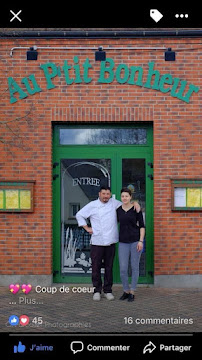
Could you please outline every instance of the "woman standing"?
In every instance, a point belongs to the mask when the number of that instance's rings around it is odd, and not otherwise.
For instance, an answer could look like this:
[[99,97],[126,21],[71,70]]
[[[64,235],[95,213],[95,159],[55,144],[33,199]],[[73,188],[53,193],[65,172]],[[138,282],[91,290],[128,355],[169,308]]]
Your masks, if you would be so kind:
[[[141,255],[143,248],[143,244],[145,232],[145,228],[144,223],[142,212],[137,213],[134,207],[131,203],[132,195],[131,191],[127,188],[123,188],[121,191],[121,198],[122,204],[117,210],[117,219],[120,224],[119,241],[119,256],[120,274],[124,292],[120,299],[121,300],[129,299],[127,301],[134,301],[134,295],[139,275],[139,264]],[[131,265],[132,273],[131,286],[129,288],[128,273],[129,257],[131,260]]]

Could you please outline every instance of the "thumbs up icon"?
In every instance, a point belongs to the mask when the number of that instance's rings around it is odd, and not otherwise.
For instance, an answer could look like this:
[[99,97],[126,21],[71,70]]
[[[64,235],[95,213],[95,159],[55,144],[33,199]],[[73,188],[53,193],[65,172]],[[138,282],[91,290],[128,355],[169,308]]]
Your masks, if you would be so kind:
[[23,353],[24,352],[26,348],[25,345],[24,346],[20,340],[18,346],[16,345],[14,345],[14,353]]

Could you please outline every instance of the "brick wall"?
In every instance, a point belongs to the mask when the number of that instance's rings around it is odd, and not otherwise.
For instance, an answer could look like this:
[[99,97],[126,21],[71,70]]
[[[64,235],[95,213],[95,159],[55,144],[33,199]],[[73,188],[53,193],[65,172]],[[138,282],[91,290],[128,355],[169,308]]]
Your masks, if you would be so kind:
[[[15,46],[96,46],[101,45],[119,47],[130,46],[172,47],[176,52],[176,62],[165,62],[163,50],[144,51],[126,50],[107,50],[107,57],[113,58],[116,66],[121,63],[148,68],[148,62],[154,61],[156,70],[161,74],[168,73],[197,86],[201,86],[200,39],[160,38],[156,39],[87,40],[43,39],[26,40],[20,39],[2,39],[0,54],[1,95],[0,122],[1,131],[0,140],[0,180],[35,180],[35,212],[30,214],[0,214],[1,274],[52,274],[52,206],[51,202],[52,188],[52,123],[59,121],[125,122],[140,122],[149,121],[153,122],[154,136],[154,263],[156,275],[173,274],[202,274],[202,250],[201,246],[202,232],[201,213],[181,212],[175,213],[171,212],[171,178],[201,179],[201,121],[200,117],[201,93],[192,94],[190,104],[173,97],[169,94],[143,87],[126,84],[120,84],[115,80],[110,84],[98,84],[97,80],[99,72],[100,62],[95,62],[93,50],[39,50],[38,61],[26,61],[26,49],[15,50],[10,58],[10,49]],[[88,56],[93,68],[89,70],[92,80],[89,84],[85,83],[66,85],[64,73],[52,79],[55,88],[46,90],[47,83],[40,65],[51,62],[61,69],[66,59],[72,65],[77,55],[81,65]],[[13,77],[18,84],[30,74],[34,74],[42,91],[11,104],[9,98],[7,77]]]

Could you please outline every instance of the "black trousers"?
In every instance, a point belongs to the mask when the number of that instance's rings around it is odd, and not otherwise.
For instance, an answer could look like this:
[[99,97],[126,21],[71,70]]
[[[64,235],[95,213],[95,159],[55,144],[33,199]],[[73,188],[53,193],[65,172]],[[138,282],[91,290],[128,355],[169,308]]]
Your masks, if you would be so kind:
[[[91,249],[92,271],[92,281],[94,288],[95,286],[94,292],[99,292],[100,294],[103,288],[104,293],[111,293],[112,291],[113,277],[113,271],[112,271],[115,252],[115,244],[111,244],[110,246],[91,245]],[[101,267],[104,266],[104,283],[102,287]]]

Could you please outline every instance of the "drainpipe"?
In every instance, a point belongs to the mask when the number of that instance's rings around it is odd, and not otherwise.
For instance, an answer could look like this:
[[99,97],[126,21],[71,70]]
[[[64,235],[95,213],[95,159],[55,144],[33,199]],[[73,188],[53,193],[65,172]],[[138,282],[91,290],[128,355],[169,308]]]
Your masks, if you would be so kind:
[[148,30],[118,31],[106,31],[102,30],[94,31],[90,30],[74,31],[76,30],[70,31],[45,31],[41,30],[27,31],[16,30],[8,31],[0,31],[0,38],[43,38],[47,39],[52,38],[66,38],[64,39],[71,38],[86,38],[90,39],[99,38],[131,38],[166,37],[202,37],[202,30],[196,30],[198,29],[191,30]]

